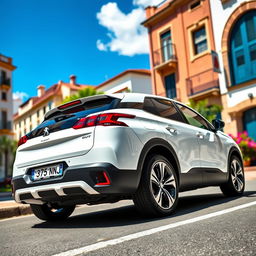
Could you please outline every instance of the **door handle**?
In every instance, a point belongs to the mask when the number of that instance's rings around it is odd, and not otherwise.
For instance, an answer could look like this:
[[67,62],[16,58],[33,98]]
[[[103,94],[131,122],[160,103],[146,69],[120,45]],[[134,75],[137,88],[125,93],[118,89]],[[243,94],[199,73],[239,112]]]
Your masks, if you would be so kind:
[[197,132],[196,135],[199,139],[204,139],[204,137],[203,133],[199,132]]
[[173,134],[177,133],[177,130],[175,128],[171,127],[170,128],[169,126],[165,128],[171,133],[175,133]]

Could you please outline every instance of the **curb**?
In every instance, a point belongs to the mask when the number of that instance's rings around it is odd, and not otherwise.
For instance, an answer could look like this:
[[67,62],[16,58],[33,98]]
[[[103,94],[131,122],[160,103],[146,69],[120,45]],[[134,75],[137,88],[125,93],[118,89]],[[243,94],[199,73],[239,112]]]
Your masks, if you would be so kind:
[[25,215],[32,214],[32,211],[29,205],[19,205],[15,206],[12,206],[0,208],[0,219],[10,218],[11,217]]

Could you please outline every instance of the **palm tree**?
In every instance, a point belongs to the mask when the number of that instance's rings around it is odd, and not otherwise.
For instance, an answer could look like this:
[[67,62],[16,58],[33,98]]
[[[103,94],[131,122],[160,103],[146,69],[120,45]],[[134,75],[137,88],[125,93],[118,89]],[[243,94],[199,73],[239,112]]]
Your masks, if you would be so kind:
[[67,102],[75,100],[81,98],[85,97],[92,96],[99,94],[103,94],[103,92],[97,92],[94,88],[88,87],[89,88],[82,89],[78,91],[78,93],[65,98],[63,102],[63,103],[67,103]]

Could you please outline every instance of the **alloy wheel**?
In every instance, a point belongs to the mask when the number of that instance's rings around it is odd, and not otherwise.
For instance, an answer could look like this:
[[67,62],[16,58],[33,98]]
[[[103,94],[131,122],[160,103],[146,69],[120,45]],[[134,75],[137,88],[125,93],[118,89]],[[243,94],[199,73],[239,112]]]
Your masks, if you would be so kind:
[[173,171],[166,163],[162,161],[158,161],[153,165],[151,170],[150,181],[151,191],[154,198],[156,202],[161,208],[166,210],[170,209],[173,205],[177,197],[177,186]]
[[234,188],[239,192],[243,190],[244,184],[244,175],[241,164],[237,159],[233,159],[233,161],[231,163],[231,177]]

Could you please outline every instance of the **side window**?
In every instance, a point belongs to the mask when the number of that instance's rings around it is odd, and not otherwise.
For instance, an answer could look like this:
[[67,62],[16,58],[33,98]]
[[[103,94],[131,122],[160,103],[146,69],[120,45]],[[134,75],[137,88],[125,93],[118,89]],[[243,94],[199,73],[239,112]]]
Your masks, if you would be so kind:
[[207,123],[203,118],[193,111],[188,108],[182,105],[178,104],[177,105],[182,112],[186,118],[189,124],[195,126],[199,128],[201,128],[209,130],[208,124]]
[[166,118],[177,121],[184,122],[181,116],[177,111],[175,107],[171,101],[166,100],[162,99],[150,98],[145,98],[144,103],[144,110],[153,114]]

